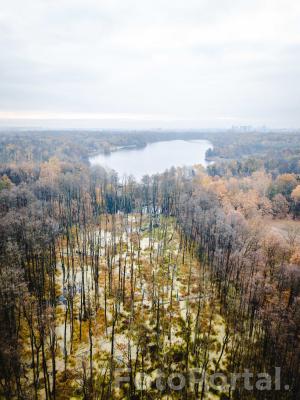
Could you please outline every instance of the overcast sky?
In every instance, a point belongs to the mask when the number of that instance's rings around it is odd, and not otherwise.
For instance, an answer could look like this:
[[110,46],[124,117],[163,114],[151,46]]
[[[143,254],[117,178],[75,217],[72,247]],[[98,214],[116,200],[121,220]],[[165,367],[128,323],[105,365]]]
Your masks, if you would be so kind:
[[74,126],[139,128],[146,127],[181,128],[226,127],[239,124],[266,125],[273,127],[300,127],[300,0],[86,0],[9,0],[1,2],[0,15],[0,125]]

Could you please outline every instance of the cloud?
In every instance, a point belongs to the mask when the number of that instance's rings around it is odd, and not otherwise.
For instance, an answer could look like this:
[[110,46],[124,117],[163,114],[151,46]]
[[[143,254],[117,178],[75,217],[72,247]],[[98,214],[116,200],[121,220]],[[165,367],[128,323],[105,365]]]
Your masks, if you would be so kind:
[[19,0],[12,0],[2,5],[0,12],[0,117],[4,120],[5,111],[21,118],[27,111],[27,117],[37,113],[61,117],[69,115],[108,115],[122,127],[123,120],[120,115],[131,116],[133,128],[140,121],[150,121],[136,116],[151,116],[156,126],[178,121],[194,127],[203,126],[204,122],[212,126],[240,123],[267,124],[275,126],[300,126],[300,114],[297,108],[300,98],[300,78],[298,69],[300,54],[300,3],[293,0],[196,0],[155,0],[151,1],[117,0],[62,0],[58,2],[34,0],[26,3]]

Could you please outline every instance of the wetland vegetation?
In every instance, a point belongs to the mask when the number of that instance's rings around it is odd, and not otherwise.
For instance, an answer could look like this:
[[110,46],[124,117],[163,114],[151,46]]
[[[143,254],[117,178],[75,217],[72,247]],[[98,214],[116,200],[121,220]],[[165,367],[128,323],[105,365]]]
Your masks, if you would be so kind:
[[[288,152],[289,142],[282,141],[279,146],[277,134],[270,133],[266,140],[277,148],[279,162],[275,163],[272,155],[247,155],[219,160],[205,170],[202,166],[171,168],[163,173],[144,177],[139,181],[88,164],[88,157],[95,152],[88,146],[97,133],[85,134],[80,147],[75,140],[70,140],[71,134],[17,133],[10,132],[2,137],[0,180],[0,398],[10,399],[297,399],[300,393],[299,380],[300,356],[299,338],[300,260],[299,248],[300,238],[300,188],[295,151]],[[182,374],[186,380],[195,369],[206,374],[222,373],[228,376],[249,369],[253,374],[266,373],[274,379],[276,366],[281,368],[281,381],[290,389],[272,390],[255,386],[250,392],[240,383],[208,388],[204,383],[188,384],[180,390],[174,390],[164,383],[167,377]],[[211,139],[219,153],[230,152],[216,132]],[[126,379],[119,387],[114,383],[121,368],[127,371]],[[124,133],[119,133],[111,141],[124,145]],[[141,143],[160,134],[140,134]],[[231,151],[240,145],[230,134]],[[158,376],[164,376],[162,388],[156,385]],[[99,135],[97,144],[104,150],[103,136]],[[253,135],[252,149],[256,146],[257,135]]]

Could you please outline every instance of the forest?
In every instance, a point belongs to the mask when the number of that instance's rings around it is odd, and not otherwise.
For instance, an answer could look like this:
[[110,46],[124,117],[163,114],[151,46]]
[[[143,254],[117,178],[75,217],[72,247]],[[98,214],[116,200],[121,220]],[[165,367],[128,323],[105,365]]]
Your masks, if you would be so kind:
[[[300,137],[298,132],[276,132],[239,134],[230,131],[222,132],[16,132],[0,132],[0,399],[104,399],[279,399],[295,400],[300,398],[300,168]],[[132,177],[121,177],[100,167],[90,167],[88,160],[89,155],[125,146],[144,146],[152,141],[201,138],[210,140],[215,147],[206,156],[215,161],[206,169],[197,164],[191,168],[172,168],[162,174],[146,176],[139,183]],[[251,388],[235,375],[251,372]],[[208,377],[213,374],[220,379],[214,385]]]

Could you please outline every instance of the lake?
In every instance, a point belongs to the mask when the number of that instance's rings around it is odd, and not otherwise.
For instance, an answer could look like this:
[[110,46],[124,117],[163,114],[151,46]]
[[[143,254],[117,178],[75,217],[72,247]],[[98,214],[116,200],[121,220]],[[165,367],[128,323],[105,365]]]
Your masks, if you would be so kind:
[[175,167],[190,166],[196,164],[200,164],[205,167],[210,163],[204,159],[206,151],[213,146],[208,140],[173,140],[171,141],[161,141],[148,144],[142,148],[123,148],[112,152],[108,155],[102,154],[97,155],[90,158],[90,162],[92,166],[96,165],[100,165],[107,169],[112,169],[116,171],[120,177],[132,175],[139,180],[146,174],[150,175],[163,172],[173,166]]

